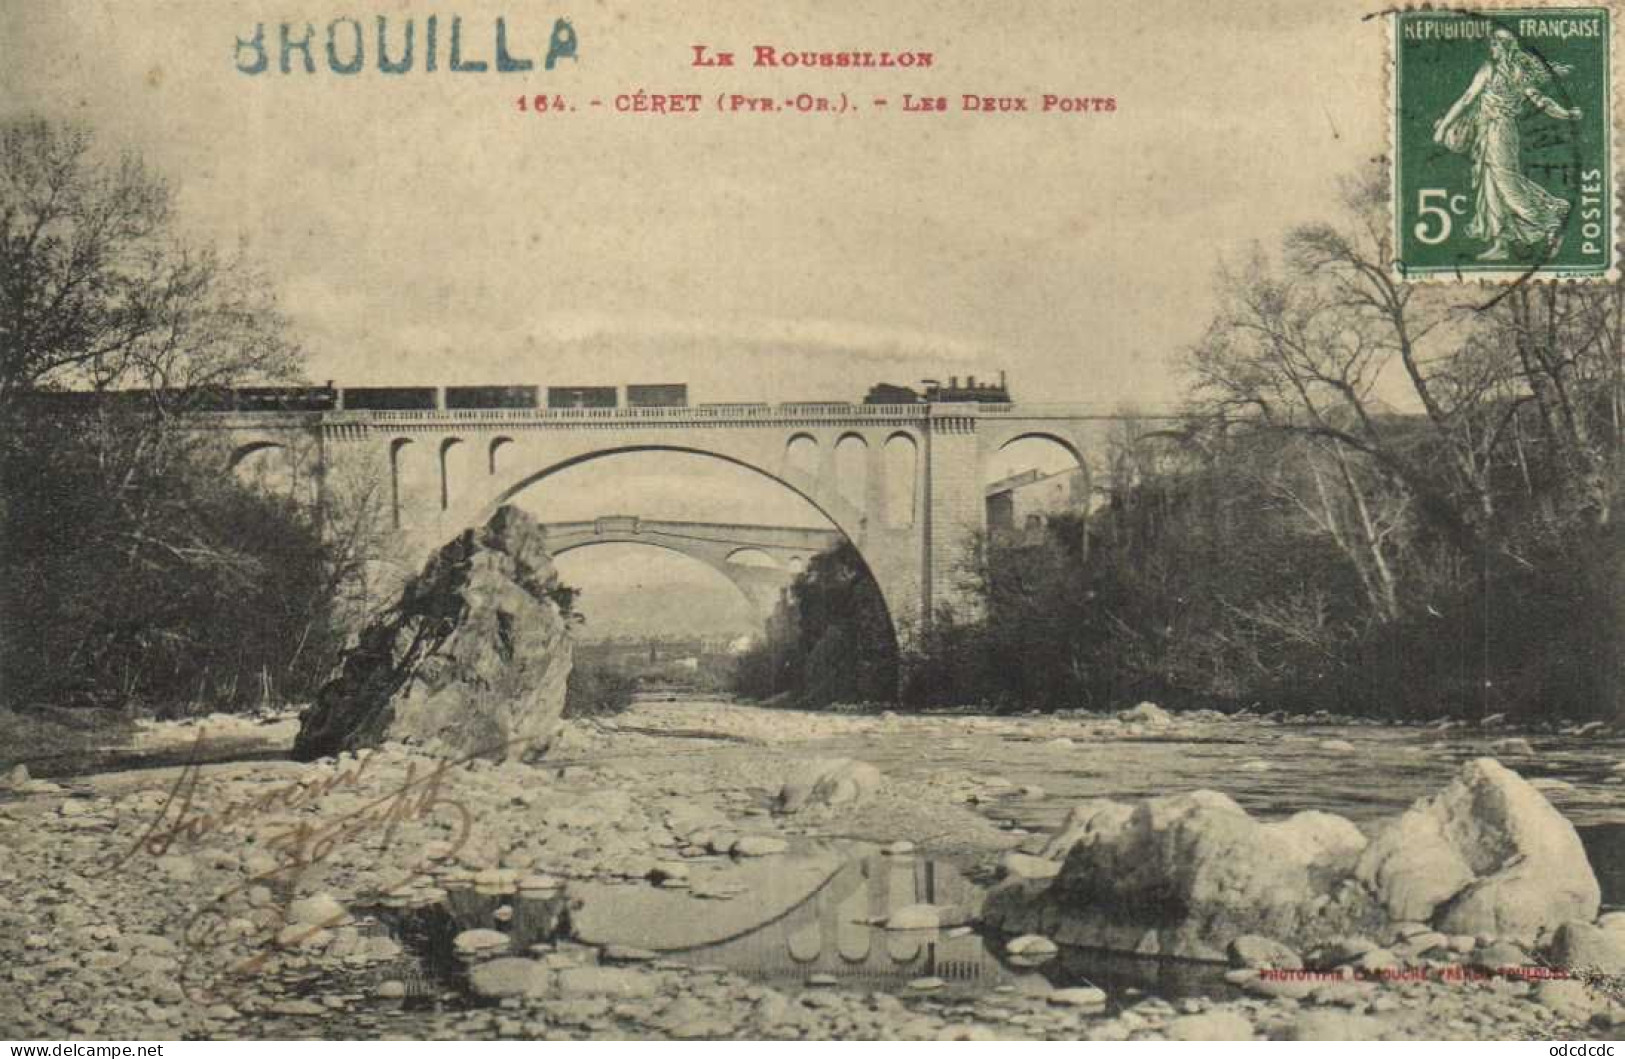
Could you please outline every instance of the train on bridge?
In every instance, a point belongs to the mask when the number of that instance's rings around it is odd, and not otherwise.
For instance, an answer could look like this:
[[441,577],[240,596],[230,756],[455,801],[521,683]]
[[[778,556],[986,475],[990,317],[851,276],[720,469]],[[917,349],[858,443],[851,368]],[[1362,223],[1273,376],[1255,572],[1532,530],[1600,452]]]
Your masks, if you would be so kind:
[[[330,382],[323,386],[219,388],[186,392],[182,402],[189,411],[219,412],[446,411],[649,408],[768,408],[767,403],[706,403],[690,406],[687,383],[629,384],[625,386],[547,386],[529,385],[336,387]],[[920,404],[942,402],[1010,403],[1010,396],[1002,370],[996,385],[968,375],[962,384],[956,375],[945,385],[936,380],[924,380],[919,389],[880,382],[871,387],[861,403],[868,405]],[[67,411],[92,408],[104,402],[141,401],[150,391],[120,391],[104,393],[67,391],[35,394],[35,399],[49,409]],[[813,401],[803,403],[841,407],[845,402]]]

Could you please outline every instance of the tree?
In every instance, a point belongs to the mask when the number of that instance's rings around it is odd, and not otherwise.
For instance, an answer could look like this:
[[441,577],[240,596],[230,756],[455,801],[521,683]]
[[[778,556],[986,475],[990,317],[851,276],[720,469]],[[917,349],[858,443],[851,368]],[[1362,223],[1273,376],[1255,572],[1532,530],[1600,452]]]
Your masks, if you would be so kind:
[[260,665],[300,639],[288,633],[289,601],[317,592],[326,558],[314,512],[246,492],[226,473],[227,455],[209,431],[197,431],[183,414],[214,407],[222,388],[297,379],[300,355],[268,284],[238,255],[189,245],[174,234],[170,189],[134,155],[104,163],[86,131],[30,120],[0,125],[0,662],[7,696],[128,701],[213,681],[239,696],[243,667]]

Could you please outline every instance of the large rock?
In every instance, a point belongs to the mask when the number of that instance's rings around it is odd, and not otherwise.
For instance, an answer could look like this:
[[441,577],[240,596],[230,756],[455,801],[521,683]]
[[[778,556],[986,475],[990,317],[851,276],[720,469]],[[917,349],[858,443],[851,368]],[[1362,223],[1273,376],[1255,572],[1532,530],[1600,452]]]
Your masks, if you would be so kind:
[[467,530],[442,548],[404,589],[398,604],[365,630],[343,660],[340,674],[320,691],[313,706],[303,713],[293,755],[303,761],[395,740],[436,747],[446,753],[503,760],[543,750],[554,735],[563,706],[572,653],[566,618],[558,605],[559,580],[544,547],[546,535],[530,517],[517,508],[504,506],[481,528]]
[[1131,724],[1137,723],[1157,727],[1164,727],[1173,724],[1173,717],[1165,710],[1153,703],[1147,701],[1139,704],[1133,708],[1121,711],[1118,715],[1120,721]]
[[882,776],[874,766],[864,762],[844,759],[815,759],[795,768],[781,787],[774,804],[775,810],[782,813],[792,813],[815,807],[835,807],[855,804],[868,798],[881,784]]
[[1551,965],[1581,976],[1583,972],[1594,972],[1609,975],[1625,975],[1625,932],[1604,929],[1587,923],[1569,921],[1558,928],[1550,946],[1548,956]]
[[1599,886],[1575,829],[1538,790],[1491,758],[1479,758],[1464,765],[1456,778],[1436,795],[1419,801],[1375,837],[1359,861],[1357,876],[1373,888],[1395,919],[1429,921],[1446,934],[1491,935],[1527,943],[1569,919],[1588,922],[1596,916],[1600,900]]
[[1491,935],[1527,944],[1573,919],[1556,950],[1606,966],[1614,961],[1604,931],[1588,925],[1598,911],[1599,889],[1575,830],[1533,787],[1491,759],[1468,762],[1449,785],[1380,828],[1370,843],[1350,821],[1327,813],[1302,812],[1282,822],[1260,823],[1224,794],[1206,791],[1155,798],[1131,806],[1098,798],[1078,805],[1041,852],[1063,864],[1053,882],[1013,874],[988,894],[982,918],[1009,933],[1039,932],[1062,943],[1149,955],[1222,960],[1228,947],[1235,962],[1255,963],[1250,953],[1278,941],[1335,953],[1334,964],[1358,957],[1374,969],[1395,959],[1370,940],[1347,952],[1349,938],[1392,938],[1402,922],[1418,933],[1465,937]]
[[1373,918],[1369,899],[1356,887],[1344,887],[1325,897],[1350,870],[1366,840],[1349,821],[1324,813],[1302,813],[1276,824],[1257,821],[1227,796],[1209,790],[1147,800],[1132,808],[1100,799],[1077,807],[1045,855],[1066,857],[1060,874],[1035,903],[1035,883],[1009,883],[993,891],[984,915],[1009,932],[1039,931],[1064,943],[1156,955],[1222,960],[1228,944],[1246,935],[1299,940],[1347,933]]

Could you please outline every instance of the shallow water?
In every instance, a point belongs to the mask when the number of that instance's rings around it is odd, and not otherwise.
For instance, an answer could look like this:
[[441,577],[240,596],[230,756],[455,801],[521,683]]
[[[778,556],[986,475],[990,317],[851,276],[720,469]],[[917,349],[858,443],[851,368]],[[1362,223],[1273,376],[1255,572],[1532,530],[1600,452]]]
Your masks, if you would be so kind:
[[[1167,997],[1228,995],[1219,967],[1066,949],[1050,959],[1027,961],[1004,954],[1001,941],[967,929],[896,931],[877,925],[898,908],[919,903],[975,909],[983,892],[951,865],[914,855],[882,856],[852,845],[816,844],[764,863],[775,883],[723,901],[695,898],[678,891],[653,892],[668,905],[662,915],[685,920],[678,928],[705,943],[656,949],[653,957],[700,967],[726,968],[787,991],[822,988],[909,993],[920,979],[941,979],[933,995],[976,997],[995,992],[1048,993],[1052,988],[1094,984],[1107,991],[1112,1007],[1147,993]],[[466,965],[451,943],[458,932],[477,928],[496,929],[511,937],[505,951],[480,956],[534,954],[533,946],[569,948],[559,897],[486,894],[468,888],[452,890],[440,904],[410,909],[379,907],[368,909],[403,946],[407,954],[384,972],[407,982],[412,997],[455,997],[454,1006],[478,1003],[467,988]],[[645,885],[572,884],[576,933],[597,944],[649,942],[664,928],[644,905],[653,889]],[[595,913],[583,928],[583,911]]]
[[[911,731],[907,723],[884,735],[819,741],[819,751],[864,758],[891,776],[904,778],[960,770],[968,777],[1003,777],[1014,784],[1010,794],[974,806],[983,814],[1011,826],[1040,832],[1056,829],[1072,806],[1087,798],[1130,800],[1207,788],[1227,793],[1257,817],[1280,818],[1302,810],[1333,811],[1367,827],[1443,787],[1463,761],[1491,755],[1529,779],[1555,779],[1570,786],[1543,792],[1576,826],[1589,853],[1608,906],[1625,906],[1625,788],[1612,768],[1625,759],[1625,738],[1527,735],[1534,754],[1497,752],[1491,744],[1502,736],[1380,726],[1277,725],[1245,720],[1178,729],[1168,735],[1098,741],[1060,720],[1043,724],[1042,736],[1013,732],[1007,724],[940,737],[944,729]],[[1042,797],[1023,797],[1016,790],[1024,785],[1042,788]],[[1353,744],[1354,752],[1324,747],[1332,739]],[[1055,737],[1073,738],[1071,746],[1053,744]]]

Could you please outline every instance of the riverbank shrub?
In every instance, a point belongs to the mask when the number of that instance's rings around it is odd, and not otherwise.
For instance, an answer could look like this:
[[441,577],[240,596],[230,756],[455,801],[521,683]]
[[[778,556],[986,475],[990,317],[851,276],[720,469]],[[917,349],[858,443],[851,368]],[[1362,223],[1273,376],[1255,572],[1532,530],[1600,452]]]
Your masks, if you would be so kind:
[[760,700],[776,699],[787,704],[821,708],[835,703],[886,702],[895,700],[898,681],[898,656],[895,634],[878,587],[850,541],[844,541],[814,557],[793,581],[760,638],[736,660],[732,687],[736,693]]
[[623,712],[632,705],[638,685],[637,678],[614,667],[598,664],[573,667],[568,678],[563,716],[567,718],[583,718],[614,715]]

